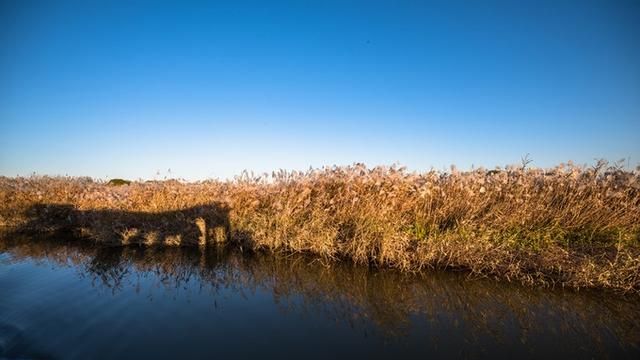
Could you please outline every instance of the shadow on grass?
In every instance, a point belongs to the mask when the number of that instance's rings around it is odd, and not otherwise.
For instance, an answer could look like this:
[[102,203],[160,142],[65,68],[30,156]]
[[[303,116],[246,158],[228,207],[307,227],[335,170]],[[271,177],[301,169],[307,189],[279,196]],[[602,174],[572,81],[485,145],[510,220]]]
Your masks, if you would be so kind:
[[231,237],[228,206],[221,203],[212,203],[176,210],[157,212],[142,212],[105,209],[101,210],[80,210],[69,204],[36,204],[24,212],[26,220],[22,225],[12,230],[13,234],[40,234],[57,238],[68,237],[91,239],[107,245],[128,245],[132,244],[147,245],[202,246],[212,243],[221,243],[229,241]]

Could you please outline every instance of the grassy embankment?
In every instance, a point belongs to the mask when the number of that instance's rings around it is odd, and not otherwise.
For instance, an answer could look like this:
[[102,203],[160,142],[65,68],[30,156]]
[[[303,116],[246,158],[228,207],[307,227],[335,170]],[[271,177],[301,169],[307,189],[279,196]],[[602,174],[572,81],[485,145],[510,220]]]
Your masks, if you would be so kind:
[[214,181],[183,183],[174,180],[161,182],[136,182],[118,186],[85,178],[0,178],[0,222],[17,231],[57,232],[64,229],[102,243],[129,244],[205,245],[211,241],[227,241],[247,249],[308,252],[332,259],[350,259],[356,262],[416,271],[430,267],[465,269],[474,273],[534,284],[609,288],[640,293],[640,172],[608,168],[601,163],[590,168],[562,165],[550,170],[527,169],[515,167],[492,171],[410,173],[394,168],[367,169],[361,166],[316,170],[302,173],[281,171],[266,177],[253,177],[246,174],[230,182]]

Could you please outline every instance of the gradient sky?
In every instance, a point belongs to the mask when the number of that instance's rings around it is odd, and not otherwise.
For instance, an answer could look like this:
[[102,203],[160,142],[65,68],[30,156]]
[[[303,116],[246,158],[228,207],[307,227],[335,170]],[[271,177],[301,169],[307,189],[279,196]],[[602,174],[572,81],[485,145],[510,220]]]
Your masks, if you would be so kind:
[[39,174],[153,179],[168,176],[188,179],[227,178],[247,169],[257,172],[363,162],[370,166],[398,162],[414,170],[441,169],[455,163],[460,168],[512,164],[529,152],[534,166],[545,167],[569,160],[592,164],[594,158],[629,158],[632,166],[640,163],[640,1],[385,1],[199,2],[177,1],[0,1],[0,175]]

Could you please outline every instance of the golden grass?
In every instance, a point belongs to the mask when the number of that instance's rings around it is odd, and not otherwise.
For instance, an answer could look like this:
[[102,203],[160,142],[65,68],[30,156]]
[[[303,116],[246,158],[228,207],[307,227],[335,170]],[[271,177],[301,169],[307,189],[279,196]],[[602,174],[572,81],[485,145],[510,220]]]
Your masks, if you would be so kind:
[[[173,180],[160,182],[133,182],[129,185],[113,186],[86,178],[37,177],[23,178],[0,178],[0,220],[3,224],[24,230],[53,231],[65,225],[99,241],[148,244],[158,242],[176,245],[206,243],[203,228],[211,228],[217,238],[228,239],[244,248],[307,252],[333,259],[350,259],[356,262],[416,271],[426,268],[461,268],[480,274],[529,283],[578,287],[602,287],[640,293],[640,172],[611,167],[599,162],[595,167],[582,167],[569,164],[546,170],[513,167],[491,170],[409,173],[397,167],[366,168],[362,165],[296,172],[283,171],[259,177],[244,173],[232,181],[212,181],[185,183]],[[201,209],[215,209],[215,220],[210,220]],[[55,209],[71,209],[56,214]],[[220,224],[228,234],[221,234]]]

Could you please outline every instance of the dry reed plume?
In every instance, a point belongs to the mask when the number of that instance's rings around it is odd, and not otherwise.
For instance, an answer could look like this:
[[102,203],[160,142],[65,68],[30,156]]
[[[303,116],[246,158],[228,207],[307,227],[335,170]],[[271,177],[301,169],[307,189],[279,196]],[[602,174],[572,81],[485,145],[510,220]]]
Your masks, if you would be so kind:
[[129,185],[115,186],[85,178],[42,177],[0,178],[0,222],[6,226],[23,231],[55,231],[65,228],[100,242],[186,245],[227,240],[245,248],[308,252],[328,258],[346,258],[358,262],[415,271],[427,268],[460,268],[479,274],[536,284],[609,288],[640,293],[640,173],[599,162],[593,167],[562,165],[550,170],[528,169],[524,166],[493,170],[411,173],[395,167],[379,167],[368,169],[362,165],[296,172],[283,171],[259,177],[246,173],[232,181],[212,181],[185,183],[173,180],[160,182],[133,182]]

